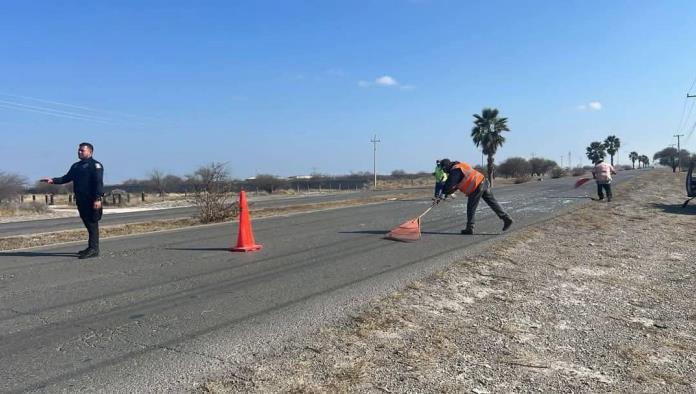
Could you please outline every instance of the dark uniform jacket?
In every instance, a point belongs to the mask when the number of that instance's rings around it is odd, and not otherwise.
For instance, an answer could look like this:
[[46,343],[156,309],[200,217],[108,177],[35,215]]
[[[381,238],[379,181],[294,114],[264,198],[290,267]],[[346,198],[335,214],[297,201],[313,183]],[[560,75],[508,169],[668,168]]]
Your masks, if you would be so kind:
[[448,175],[445,184],[443,188],[443,195],[450,195],[457,191],[459,183],[463,180],[463,176],[462,172],[458,170],[452,171],[454,165],[460,163],[457,161],[453,161],[447,171]]
[[67,174],[62,177],[53,178],[54,184],[62,184],[73,181],[73,188],[76,198],[78,204],[92,204],[103,196],[103,167],[101,163],[91,158],[78,161],[72,165]]

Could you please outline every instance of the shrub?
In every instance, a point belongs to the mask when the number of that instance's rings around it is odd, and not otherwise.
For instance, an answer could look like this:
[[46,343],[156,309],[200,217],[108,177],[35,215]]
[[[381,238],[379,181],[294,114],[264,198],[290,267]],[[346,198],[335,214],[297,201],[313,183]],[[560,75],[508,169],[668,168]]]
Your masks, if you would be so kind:
[[514,177],[519,178],[531,174],[532,168],[530,164],[526,159],[519,157],[512,157],[504,161],[498,166],[497,171],[500,175],[507,177]]
[[581,167],[576,167],[574,168],[573,168],[571,173],[573,177],[574,176],[580,176],[584,175],[586,171]]
[[198,218],[203,223],[220,222],[239,215],[239,203],[232,200],[231,184],[227,170],[223,163],[216,163],[214,162],[207,166],[200,167],[193,175],[189,177],[189,182],[194,186],[194,203],[198,209]]
[[560,167],[556,167],[551,170],[551,177],[554,178],[558,178],[566,176],[566,170]]

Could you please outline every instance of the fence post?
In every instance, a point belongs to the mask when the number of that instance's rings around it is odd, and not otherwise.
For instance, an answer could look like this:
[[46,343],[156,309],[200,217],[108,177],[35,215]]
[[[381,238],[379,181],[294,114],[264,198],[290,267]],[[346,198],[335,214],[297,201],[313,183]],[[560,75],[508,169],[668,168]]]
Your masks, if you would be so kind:
[[112,195],[112,205],[115,205],[116,203],[116,197],[113,193]]
[[36,201],[36,195],[34,194],[32,194],[32,201]]
[[130,202],[130,193],[127,193],[126,195],[126,199],[129,204]]
[[54,196],[52,193],[50,196],[50,205],[54,205]]
[[24,201],[24,195],[22,195],[24,194],[20,195],[20,203],[23,203]]
[[141,201],[144,202],[145,202],[145,195],[144,191],[142,192],[141,193]]
[[72,194],[69,193],[68,196],[68,204],[71,205],[72,205]]
[[122,198],[121,194],[119,194],[117,195],[118,205],[120,206],[122,202]]

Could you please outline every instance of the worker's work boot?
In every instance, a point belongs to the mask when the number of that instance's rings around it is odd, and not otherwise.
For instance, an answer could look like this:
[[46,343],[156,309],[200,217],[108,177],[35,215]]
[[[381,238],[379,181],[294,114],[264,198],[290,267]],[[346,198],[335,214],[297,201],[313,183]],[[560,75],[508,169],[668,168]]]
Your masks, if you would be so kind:
[[507,231],[513,223],[513,221],[509,216],[504,218],[503,217],[504,225],[501,231]]
[[77,252],[79,254],[77,255],[82,255],[89,251],[91,249],[88,247],[84,249]]
[[95,257],[99,256],[99,250],[89,248],[85,253],[79,255],[78,259],[86,259]]
[[473,235],[474,231],[473,232],[473,227],[467,226],[465,229],[461,230],[461,234],[466,235]]

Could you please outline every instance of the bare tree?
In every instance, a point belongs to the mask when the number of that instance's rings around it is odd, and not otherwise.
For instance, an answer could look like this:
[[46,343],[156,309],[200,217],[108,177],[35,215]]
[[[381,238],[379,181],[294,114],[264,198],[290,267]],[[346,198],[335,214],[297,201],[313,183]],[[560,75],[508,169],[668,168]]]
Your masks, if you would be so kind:
[[165,193],[165,184],[164,180],[166,175],[158,169],[153,169],[149,175],[149,182],[154,190],[162,197]]
[[220,222],[239,215],[239,205],[237,201],[233,201],[233,195],[231,191],[232,184],[225,163],[220,163],[214,162],[206,166],[199,167],[194,173],[188,177],[188,182],[193,186],[194,192],[194,202],[198,209],[198,217],[202,223]]
[[15,198],[24,191],[27,181],[25,177],[15,174],[7,173],[0,171],[0,201],[4,201],[6,200]]

